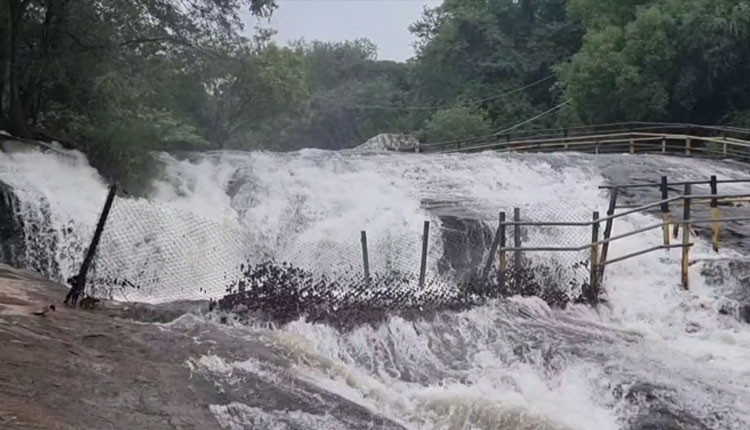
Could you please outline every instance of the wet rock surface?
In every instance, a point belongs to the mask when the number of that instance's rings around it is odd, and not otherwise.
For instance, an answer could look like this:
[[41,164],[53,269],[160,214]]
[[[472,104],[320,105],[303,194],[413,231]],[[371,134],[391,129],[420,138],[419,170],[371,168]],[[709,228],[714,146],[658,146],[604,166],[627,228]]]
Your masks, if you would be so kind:
[[[256,339],[244,338],[201,320],[195,323],[185,316],[167,325],[145,324],[129,318],[166,321],[188,309],[196,311],[196,303],[134,310],[131,306],[106,304],[92,311],[74,310],[59,305],[66,291],[65,287],[41,279],[32,274],[0,266],[0,373],[0,429],[201,429],[222,428],[210,409],[210,405],[243,405],[268,411],[297,411],[313,416],[324,415],[333,417],[348,428],[401,428],[343,399],[301,381],[292,382],[293,390],[284,388],[247,372],[232,372],[232,383],[219,384],[211,374],[191,366],[199,357],[220,352],[227,361],[241,361],[250,357],[286,365],[268,346]],[[57,302],[56,310],[41,317],[32,313],[47,306]]]

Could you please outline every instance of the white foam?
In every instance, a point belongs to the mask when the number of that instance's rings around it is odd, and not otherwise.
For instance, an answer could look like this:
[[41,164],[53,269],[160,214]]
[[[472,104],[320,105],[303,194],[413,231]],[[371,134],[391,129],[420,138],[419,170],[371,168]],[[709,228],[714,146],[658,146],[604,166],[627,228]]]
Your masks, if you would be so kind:
[[271,411],[249,406],[238,402],[233,402],[225,405],[210,405],[210,409],[223,429],[232,430],[260,429],[265,430],[312,429],[346,430],[347,426],[326,413],[318,415],[296,410],[277,410]]
[[[619,400],[606,397],[622,379],[657,380],[674,390],[676,398],[698,415],[710,413],[707,403],[742,418],[748,415],[735,405],[749,403],[750,330],[735,319],[717,312],[727,295],[727,285],[707,285],[699,275],[703,262],[690,267],[691,289],[687,292],[680,287],[680,250],[645,255],[608,267],[605,286],[609,304],[600,306],[597,312],[576,306],[561,314],[530,298],[511,301],[523,312],[524,317],[508,318],[494,304],[463,313],[448,325],[439,321],[413,323],[396,318],[376,328],[363,327],[345,335],[324,326],[298,321],[277,332],[276,345],[295,357],[296,371],[321,387],[420,428],[447,428],[469,416],[478,427],[499,417],[513,417],[519,411],[561,428],[617,428],[629,415]],[[418,266],[422,221],[429,219],[439,228],[441,222],[422,206],[423,201],[457,201],[461,207],[494,226],[498,212],[520,207],[524,214],[557,219],[589,219],[593,210],[604,212],[608,198],[596,188],[604,181],[595,158],[581,155],[507,155],[489,153],[465,155],[372,154],[307,150],[294,153],[218,153],[197,157],[193,163],[162,156],[167,168],[152,200],[173,209],[245,229],[254,239],[248,253],[259,257],[290,261],[323,271],[360,266],[359,232],[366,229],[370,243],[370,262],[373,273],[388,267],[414,271]],[[88,237],[107,191],[105,183],[77,152],[45,153],[35,151],[0,155],[0,179],[16,187],[28,213],[41,211],[42,202],[47,202],[56,232],[74,226]],[[672,180],[703,178],[716,173],[721,177],[745,177],[742,170],[728,165],[681,159],[625,156],[612,158],[615,163],[643,162],[669,171]],[[571,342],[598,360],[574,357],[551,371],[542,365],[544,348],[560,348]],[[659,244],[662,238],[659,230],[618,241],[609,248],[612,258]],[[655,223],[655,217],[635,214],[614,224],[614,235]],[[511,346],[537,337],[530,347],[537,362],[519,363]],[[434,270],[443,245],[437,238],[431,242],[429,268]],[[592,339],[555,337],[565,326]],[[695,256],[712,255],[709,244],[697,241]],[[67,253],[57,253],[61,266],[74,268]],[[746,191],[739,185],[727,185],[722,191]],[[564,237],[549,231],[540,240]],[[744,257],[722,250],[721,258]],[[258,372],[259,363],[248,362],[245,367]],[[59,235],[60,243],[70,243],[70,236]]]

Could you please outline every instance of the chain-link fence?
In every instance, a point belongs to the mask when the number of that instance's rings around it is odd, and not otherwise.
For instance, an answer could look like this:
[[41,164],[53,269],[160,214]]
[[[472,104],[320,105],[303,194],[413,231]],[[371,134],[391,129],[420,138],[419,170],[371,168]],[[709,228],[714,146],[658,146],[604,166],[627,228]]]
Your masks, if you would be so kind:
[[[353,319],[358,321],[382,317],[387,313],[423,312],[445,308],[458,309],[501,295],[537,295],[554,304],[563,304],[582,297],[589,273],[587,252],[491,252],[498,228],[485,220],[453,216],[439,217],[432,221],[425,254],[422,254],[424,233],[372,235],[365,239],[354,235],[350,238],[330,237],[311,243],[302,241],[275,255],[263,251],[256,237],[232,219],[222,223],[205,219],[190,213],[144,200],[115,199],[85,284],[87,295],[128,300],[164,301],[220,298],[221,307],[269,315],[275,320],[289,320],[304,314],[309,318],[344,323]],[[580,227],[518,226],[505,227],[506,247],[512,247],[517,238],[524,249],[542,246],[574,247],[584,245],[591,230]],[[521,209],[521,221],[585,221],[583,216],[573,219],[561,215],[568,211],[543,206],[532,206]],[[506,256],[505,270],[500,271],[500,253]],[[368,248],[365,262],[363,245]]]
[[[588,252],[505,252],[505,271],[500,272],[500,251],[491,254],[498,226],[483,214],[451,211],[449,215],[432,212],[429,235],[422,274],[423,231],[420,225],[391,227],[367,232],[368,277],[365,273],[361,231],[307,236],[299,231],[290,231],[286,240],[268,243],[256,229],[243,228],[234,218],[223,221],[210,220],[170,206],[141,199],[115,198],[93,259],[84,279],[85,295],[131,301],[167,301],[223,298],[224,305],[271,313],[278,320],[306,313],[320,318],[351,313],[381,315],[388,311],[422,312],[440,308],[461,308],[484,299],[504,295],[537,295],[556,305],[581,298],[588,276]],[[3,260],[29,267],[54,279],[65,279],[78,272],[94,231],[93,214],[82,217],[88,221],[59,228],[43,205],[38,208],[25,208],[7,192],[3,213],[12,217],[12,232],[2,234],[15,240],[4,240]],[[590,229],[579,227],[520,226],[518,237],[523,248],[542,246],[579,246],[588,243]],[[586,221],[585,215],[570,218],[570,208],[531,206],[521,208],[521,220],[536,222],[563,221]],[[505,247],[514,247],[515,226],[505,227]],[[45,199],[27,199],[32,203]]]
[[[589,247],[579,251],[563,250],[509,252],[507,265],[504,272],[502,289],[506,295],[535,295],[543,298],[549,303],[562,305],[568,302],[585,300],[589,295],[590,267],[591,252]],[[548,225],[555,223],[584,223],[592,221],[591,214],[575,213],[569,208],[557,208],[546,205],[532,205],[519,209],[521,222],[539,223],[539,225],[509,226],[506,230],[506,242],[509,247],[516,247],[516,237],[520,238],[518,244],[523,248],[533,249],[548,248],[578,248],[591,243],[591,226],[564,226]],[[517,235],[516,228],[520,231]]]

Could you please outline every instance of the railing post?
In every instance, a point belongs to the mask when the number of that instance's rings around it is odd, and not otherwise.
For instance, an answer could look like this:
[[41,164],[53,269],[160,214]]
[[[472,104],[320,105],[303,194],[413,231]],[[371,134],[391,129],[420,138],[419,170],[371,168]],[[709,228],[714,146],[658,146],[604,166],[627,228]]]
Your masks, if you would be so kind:
[[[518,224],[514,224],[514,248],[516,248],[514,255],[514,272],[515,282],[516,288],[519,288],[521,279],[522,253],[520,249],[521,247],[521,226]],[[514,223],[520,223],[520,208],[514,208]]]
[[630,136],[629,139],[629,153],[631,154],[635,154],[635,147],[634,140],[632,136]]
[[726,136],[724,136],[723,149],[723,155],[726,159],[727,155],[727,145]]
[[685,155],[691,155],[691,138],[689,137],[686,138],[685,151]]
[[[606,263],[608,256],[609,241],[602,245],[600,260],[598,280],[599,278],[600,282],[603,278]],[[617,196],[619,191],[617,187],[615,187],[610,190],[610,199],[607,213],[607,217],[613,216],[615,212]],[[614,220],[612,218],[608,218],[605,224],[605,228],[603,234],[603,240],[608,240],[611,236]]]
[[[661,204],[661,209],[663,217],[664,226],[663,227],[663,239],[664,245],[669,245],[670,243],[669,225],[671,216],[670,215],[669,204],[665,202]],[[660,190],[661,188],[661,200],[668,200],[668,181],[667,176],[662,176]]]
[[501,212],[500,215],[499,235],[500,239],[499,246],[499,267],[498,276],[499,292],[501,295],[505,287],[505,282],[506,278],[505,274],[507,263],[506,264],[507,257],[505,249],[506,247],[506,223],[505,225],[506,216],[505,212]]
[[419,283],[420,287],[423,287],[425,282],[426,268],[426,264],[428,247],[429,233],[430,222],[425,220],[423,230],[423,238],[421,259],[420,266],[420,274]]
[[682,229],[683,231],[681,269],[681,282],[685,290],[689,290],[689,280],[688,276],[689,264],[690,238],[690,227],[689,222],[691,215],[691,198],[689,197],[691,194],[691,185],[686,183],[684,190],[685,199],[684,200],[683,223]]
[[102,212],[100,216],[90,245],[87,251],[83,262],[77,275],[73,277],[72,287],[66,296],[64,303],[76,306],[80,295],[84,292],[86,280],[86,276],[93,259],[111,209],[117,190],[117,185],[111,185]]
[[718,253],[719,249],[721,226],[721,210],[718,206],[718,199],[714,196],[718,196],[718,183],[716,175],[712,175],[710,179],[710,187],[711,195],[715,197],[712,198],[710,203],[711,211],[711,216],[714,221],[712,224],[713,232],[712,240],[713,246],[713,250]]
[[599,218],[599,212],[595,211],[593,214],[592,235],[590,265],[590,275],[591,297],[590,299],[592,304],[597,304],[599,296],[598,263],[598,245],[595,243],[599,241],[599,231],[600,223],[598,222]]
[[662,137],[661,146],[661,151],[662,153],[666,153],[666,137]]
[[370,285],[370,280],[369,263],[367,242],[367,238],[366,231],[361,231],[361,244],[362,248],[363,264],[365,284],[368,286]]

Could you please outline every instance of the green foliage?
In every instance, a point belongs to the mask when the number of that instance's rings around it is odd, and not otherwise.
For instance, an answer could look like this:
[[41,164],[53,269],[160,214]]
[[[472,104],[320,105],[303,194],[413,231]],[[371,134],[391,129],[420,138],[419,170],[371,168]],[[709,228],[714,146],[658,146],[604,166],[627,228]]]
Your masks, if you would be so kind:
[[[250,123],[275,114],[284,103],[289,103],[289,91],[277,90],[287,80],[294,80],[294,67],[283,63],[278,67],[268,67],[262,60],[272,57],[241,36],[240,8],[248,7],[257,15],[268,15],[275,6],[274,0],[198,0],[187,2],[172,0],[110,0],[103,3],[96,0],[7,0],[0,8],[0,124],[23,136],[34,134],[51,135],[87,152],[93,162],[108,178],[138,187],[149,180],[145,173],[155,172],[151,151],[179,148],[204,148],[215,138],[221,146]],[[227,66],[231,75],[217,73],[216,65]],[[255,109],[238,109],[250,99],[255,103]],[[211,115],[222,118],[210,124],[202,120]]]
[[377,47],[365,39],[343,42],[297,42],[286,48],[271,43],[272,29],[256,29],[254,38],[244,38],[241,16],[244,8],[259,16],[268,16],[276,6],[275,0],[19,0],[5,0],[0,9],[0,125],[19,135],[48,135],[85,151],[104,175],[133,189],[146,190],[149,176],[159,171],[152,153],[178,149],[252,149],[293,150],[305,147],[336,149],[355,146],[380,133],[418,133],[426,141],[464,139],[487,134],[528,120],[569,99],[570,105],[527,124],[527,128],[636,120],[735,124],[749,127],[750,103],[750,2],[731,0],[447,0],[438,7],[429,9],[410,29],[416,37],[417,56],[404,64],[377,60]]
[[336,149],[356,146],[378,133],[405,131],[403,111],[373,108],[379,106],[408,106],[406,94],[409,86],[407,65],[386,61],[376,61],[376,47],[366,39],[335,43],[325,42],[306,43],[299,40],[292,49],[298,58],[304,93],[296,107],[265,123],[262,129],[253,136],[259,147],[288,150],[309,147]]
[[567,97],[572,98],[577,115],[586,123],[632,120],[672,121],[719,123],[736,109],[747,109],[750,102],[747,97],[749,86],[745,77],[750,63],[750,35],[747,29],[750,7],[747,3],[725,0],[695,0],[641,1],[621,2],[616,8],[607,0],[575,0],[571,7],[589,24],[583,47],[559,68]]
[[159,149],[160,135],[158,128],[139,118],[101,118],[79,127],[81,134],[79,142],[81,148],[87,155],[92,166],[98,169],[109,181],[119,183],[127,192],[138,195],[147,194],[152,179],[158,172],[158,164],[152,152]]
[[[553,74],[554,65],[567,58],[578,49],[581,43],[582,29],[579,24],[568,19],[566,0],[520,0],[468,1],[446,0],[439,8],[426,11],[423,19],[410,28],[419,37],[418,52],[413,72],[416,99],[422,104],[452,105],[514,90]],[[527,90],[486,101],[479,106],[486,111],[495,128],[501,128],[524,120],[548,109],[559,102],[553,87],[554,79]]]
[[436,112],[428,122],[425,127],[422,136],[423,140],[427,142],[442,142],[458,140],[484,136],[491,134],[491,124],[480,111],[466,107],[455,107]]

